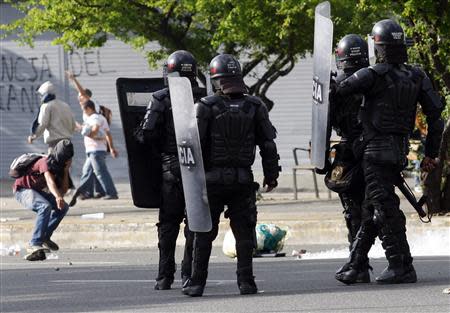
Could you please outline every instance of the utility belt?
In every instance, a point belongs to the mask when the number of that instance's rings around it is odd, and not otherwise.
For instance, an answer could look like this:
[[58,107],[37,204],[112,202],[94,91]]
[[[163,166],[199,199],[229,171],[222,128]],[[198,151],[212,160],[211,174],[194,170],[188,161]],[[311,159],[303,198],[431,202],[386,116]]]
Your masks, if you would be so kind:
[[225,185],[238,184],[252,184],[254,180],[252,171],[250,167],[246,168],[242,168],[214,167],[207,171],[205,175],[206,177],[206,182],[212,184],[221,184]]

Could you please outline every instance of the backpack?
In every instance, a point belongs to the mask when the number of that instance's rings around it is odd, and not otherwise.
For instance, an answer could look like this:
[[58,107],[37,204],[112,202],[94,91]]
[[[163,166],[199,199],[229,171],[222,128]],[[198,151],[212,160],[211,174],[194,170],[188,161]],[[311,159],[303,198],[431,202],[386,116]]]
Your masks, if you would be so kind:
[[40,159],[45,156],[47,156],[45,154],[35,153],[26,153],[21,155],[14,159],[10,166],[9,175],[13,178],[19,178],[26,175],[30,168]]
[[100,105],[100,111],[99,113],[104,116],[108,123],[108,125],[111,125],[112,115],[112,111],[108,108],[102,105]]

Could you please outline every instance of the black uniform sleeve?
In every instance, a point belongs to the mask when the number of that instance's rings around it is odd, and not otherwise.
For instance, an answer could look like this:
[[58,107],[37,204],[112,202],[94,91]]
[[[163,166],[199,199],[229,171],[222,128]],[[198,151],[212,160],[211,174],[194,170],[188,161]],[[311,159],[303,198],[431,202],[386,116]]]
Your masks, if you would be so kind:
[[277,179],[279,175],[281,169],[279,165],[279,156],[277,152],[277,148],[274,140],[276,137],[276,129],[272,124],[269,119],[268,110],[264,104],[260,103],[256,109],[256,132],[255,136],[257,145],[259,146],[263,169],[264,175],[267,181],[272,181]]
[[211,108],[208,104],[203,101],[203,97],[196,105],[196,114],[200,139],[202,147],[204,147],[206,143],[206,139],[208,132],[211,115]]
[[351,94],[360,93],[364,94],[368,92],[374,84],[376,77],[376,71],[370,68],[364,68],[359,70],[352,75],[346,79],[339,83],[336,89],[336,93],[341,96],[345,96]]
[[142,143],[151,143],[156,140],[160,139],[163,131],[162,126],[164,123],[164,112],[166,108],[164,101],[165,100],[161,101],[157,98],[153,97],[148,106],[144,117],[135,133],[135,136],[138,141]]
[[438,95],[433,89],[431,81],[425,73],[421,71],[424,77],[422,83],[422,87],[419,93],[418,100],[427,119],[428,130],[425,145],[425,156],[433,158],[437,157],[439,153],[439,150],[442,134],[444,127],[444,122],[441,115],[443,109],[443,105]]

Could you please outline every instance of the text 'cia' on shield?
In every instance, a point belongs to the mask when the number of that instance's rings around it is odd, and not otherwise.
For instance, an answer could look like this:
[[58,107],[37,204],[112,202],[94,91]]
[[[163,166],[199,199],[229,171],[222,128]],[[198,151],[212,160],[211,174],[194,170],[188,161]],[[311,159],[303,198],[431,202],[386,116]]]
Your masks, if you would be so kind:
[[323,84],[319,81],[317,77],[314,77],[313,82],[313,90],[312,95],[313,99],[316,103],[317,104],[322,104],[323,102]]
[[192,148],[189,146],[178,146],[179,155],[179,159],[180,165],[185,166],[195,166],[196,164],[195,158],[194,157],[194,153],[192,152]]

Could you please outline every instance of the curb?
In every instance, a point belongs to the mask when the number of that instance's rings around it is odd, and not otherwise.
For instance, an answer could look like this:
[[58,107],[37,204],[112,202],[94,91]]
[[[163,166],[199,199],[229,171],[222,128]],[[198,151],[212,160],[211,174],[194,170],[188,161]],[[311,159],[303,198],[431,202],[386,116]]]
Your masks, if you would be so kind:
[[[157,247],[157,230],[155,218],[135,217],[119,217],[106,215],[104,219],[92,220],[87,220],[74,216],[69,216],[64,219],[52,238],[64,249],[117,249]],[[261,215],[257,223],[273,223],[284,229],[288,229],[287,245],[347,245],[347,231],[343,217],[339,214],[322,214],[312,213],[307,216],[303,213],[291,217],[287,216],[279,216],[275,213]],[[32,220],[22,221],[21,220],[0,223],[1,246],[6,247],[17,245],[27,247],[34,225]],[[410,213],[407,217],[407,234],[424,235],[431,230],[448,230],[450,226],[450,217],[434,217],[432,225],[420,223],[416,216]],[[229,221],[222,218],[219,228],[219,235],[213,244],[217,247],[222,246],[224,235],[229,229]],[[182,225],[176,245],[184,245],[184,239],[182,231]]]

